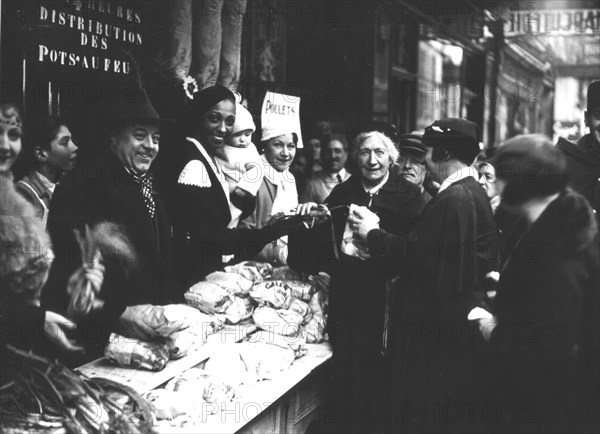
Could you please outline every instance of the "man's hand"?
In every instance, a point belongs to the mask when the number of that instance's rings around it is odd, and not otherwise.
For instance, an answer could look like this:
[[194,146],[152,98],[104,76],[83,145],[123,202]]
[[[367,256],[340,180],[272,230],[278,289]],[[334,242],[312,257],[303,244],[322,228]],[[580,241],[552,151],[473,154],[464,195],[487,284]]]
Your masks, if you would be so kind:
[[349,217],[350,226],[353,231],[354,236],[366,242],[368,233],[374,229],[378,229],[380,220],[378,216],[367,208],[365,207],[356,207],[352,212]]
[[52,311],[45,311],[44,330],[44,335],[48,340],[61,349],[71,352],[78,352],[83,353],[85,349],[81,346],[76,344],[67,337],[66,331],[74,331],[77,325],[64,317]]
[[148,304],[142,305],[128,306],[120,317],[119,322],[120,334],[126,337],[133,337],[144,340],[149,340],[157,336],[156,330],[150,326],[146,320],[146,317],[150,318],[153,306]]

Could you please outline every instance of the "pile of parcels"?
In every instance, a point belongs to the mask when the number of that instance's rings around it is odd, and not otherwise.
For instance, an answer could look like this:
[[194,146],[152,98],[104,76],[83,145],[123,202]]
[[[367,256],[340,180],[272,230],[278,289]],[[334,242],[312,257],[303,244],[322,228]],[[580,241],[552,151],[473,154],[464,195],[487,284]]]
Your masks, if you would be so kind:
[[105,357],[121,366],[158,371],[164,368],[169,360],[180,358],[202,346],[210,335],[216,333],[228,324],[255,324],[258,330],[248,335],[238,344],[220,344],[202,368],[193,368],[172,379],[164,388],[151,391],[145,397],[153,407],[157,418],[175,426],[182,426],[193,423],[195,418],[217,410],[220,404],[230,402],[241,394],[247,386],[262,380],[271,378],[289,367],[295,359],[306,354],[305,343],[319,343],[327,339],[325,331],[327,319],[329,285],[330,279],[328,274],[302,275],[286,266],[274,268],[268,263],[249,261],[226,267],[224,271],[216,271],[191,287],[185,294],[186,305],[151,306],[153,305],[134,306],[136,321],[122,322],[118,334],[113,334],[105,350]]

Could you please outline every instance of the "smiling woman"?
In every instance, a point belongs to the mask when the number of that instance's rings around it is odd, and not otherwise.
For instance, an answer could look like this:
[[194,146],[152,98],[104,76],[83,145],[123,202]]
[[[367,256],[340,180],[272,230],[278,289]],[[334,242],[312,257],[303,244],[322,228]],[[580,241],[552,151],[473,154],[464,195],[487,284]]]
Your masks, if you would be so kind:
[[[221,148],[232,133],[236,115],[235,97],[231,91],[221,86],[211,86],[195,94],[182,119],[187,136],[178,156],[176,166],[176,178],[171,186],[172,192],[169,196],[171,212],[173,219],[173,234],[176,274],[179,278],[178,287],[182,295],[185,290],[211,272],[222,268],[224,264],[234,258],[238,260],[253,258],[267,243],[283,235],[277,229],[270,227],[259,229],[231,229],[227,227],[231,220],[229,187],[226,179],[215,159],[215,151]],[[285,158],[291,163],[293,155],[284,158],[281,153],[277,158],[283,164]],[[252,210],[256,204],[252,202]]]
[[[294,175],[288,170],[295,156],[298,137],[296,133],[287,131],[273,131],[263,130],[263,136],[262,147],[264,152],[261,157],[264,167],[264,177],[257,193],[255,211],[247,218],[239,223],[240,228],[261,228],[266,227],[270,218],[279,213],[288,213],[298,207],[298,196],[296,183]],[[256,259],[278,264],[286,264],[288,253],[288,240],[286,235],[275,240],[263,248]]]

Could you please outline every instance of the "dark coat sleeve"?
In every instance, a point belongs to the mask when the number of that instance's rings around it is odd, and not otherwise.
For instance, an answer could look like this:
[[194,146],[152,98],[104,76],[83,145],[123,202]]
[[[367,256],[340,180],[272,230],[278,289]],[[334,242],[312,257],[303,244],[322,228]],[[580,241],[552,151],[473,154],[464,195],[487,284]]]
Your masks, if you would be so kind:
[[227,228],[227,217],[225,212],[221,212],[219,205],[226,205],[219,202],[214,190],[221,187],[213,184],[209,189],[191,185],[177,184],[174,193],[176,205],[173,212],[174,226],[174,246],[176,257],[175,264],[183,275],[181,276],[184,286],[194,283],[204,278],[208,273],[222,268],[222,255],[234,255],[237,260],[245,260],[254,258],[267,243],[285,234],[281,229],[269,226],[259,229],[237,228]]
[[476,220],[475,206],[467,196],[446,195],[443,199],[430,204],[415,230],[403,236],[396,236],[379,229],[370,231],[368,235],[368,244],[371,252],[386,261],[393,261],[400,272],[410,272],[422,283],[421,288],[431,287],[434,292],[433,297],[439,301],[440,313],[443,317],[464,320],[472,308],[481,304],[483,294],[479,285],[478,262],[483,259],[477,247]]
[[[84,230],[86,223],[91,225],[105,219],[100,217],[107,211],[102,209],[99,192],[85,191],[77,185],[67,182],[57,187],[52,199],[48,223],[48,229],[52,239],[55,255],[55,259],[50,271],[48,281],[42,293],[42,304],[45,308],[65,315],[69,300],[67,289],[68,281],[72,275],[82,264],[80,250],[75,238],[73,229]],[[87,344],[99,347],[92,352],[99,352],[103,346],[117,320],[130,302],[127,295],[132,293],[123,291],[123,287],[127,284],[127,280],[120,270],[107,264],[107,270],[102,287],[101,296],[105,303],[101,311],[92,313],[85,318],[79,325],[82,340]]]

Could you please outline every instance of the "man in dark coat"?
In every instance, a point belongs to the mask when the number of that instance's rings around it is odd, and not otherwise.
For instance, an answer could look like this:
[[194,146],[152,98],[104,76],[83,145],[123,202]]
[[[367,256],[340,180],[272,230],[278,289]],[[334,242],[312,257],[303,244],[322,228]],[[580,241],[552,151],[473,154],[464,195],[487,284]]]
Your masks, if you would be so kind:
[[156,191],[150,167],[158,152],[161,121],[144,92],[140,92],[139,99],[130,104],[122,103],[114,107],[107,127],[108,137],[106,152],[97,160],[82,165],[65,176],[53,195],[48,225],[56,256],[42,301],[44,305],[59,312],[65,312],[70,299],[66,291],[68,278],[81,262],[81,255],[74,234],[74,228],[85,233],[85,225],[91,227],[97,223],[108,222],[117,224],[128,241],[116,247],[116,254],[102,258],[107,272],[99,296],[105,303],[103,308],[89,313],[80,323],[81,339],[86,346],[89,358],[100,355],[119,317],[127,313],[127,307],[146,303],[163,304],[173,300],[170,292],[170,223],[160,194]]
[[530,227],[513,250],[501,275],[496,304],[496,329],[491,342],[497,347],[494,362],[496,401],[511,402],[516,411],[506,410],[502,432],[598,432],[600,425],[598,417],[600,357],[600,261],[597,223],[587,201],[579,194],[567,187],[567,167],[564,156],[543,135],[523,135],[507,141],[492,159],[501,184],[503,205],[524,218]]
[[461,119],[444,119],[435,122],[425,130],[423,139],[429,148],[425,160],[430,173],[441,185],[438,193],[427,205],[414,231],[404,236],[393,235],[379,228],[377,216],[362,208],[354,212],[350,220],[356,236],[367,241],[370,252],[380,260],[396,264],[400,283],[395,287],[390,341],[392,346],[391,409],[393,430],[434,432],[466,430],[471,426],[470,412],[463,407],[465,402],[477,401],[478,397],[474,391],[480,360],[481,343],[476,334],[476,326],[468,321],[469,312],[482,304],[484,296],[483,280],[487,273],[497,269],[497,232],[489,200],[477,180],[477,172],[471,165],[479,151],[478,128],[473,122]]
[[589,133],[580,138],[576,145],[563,138],[559,139],[557,146],[567,158],[568,171],[571,179],[570,184],[573,189],[584,196],[590,203],[598,219],[598,213],[600,205],[600,80],[595,80],[588,86],[587,103],[587,109],[585,113],[585,125],[591,129]]

